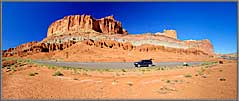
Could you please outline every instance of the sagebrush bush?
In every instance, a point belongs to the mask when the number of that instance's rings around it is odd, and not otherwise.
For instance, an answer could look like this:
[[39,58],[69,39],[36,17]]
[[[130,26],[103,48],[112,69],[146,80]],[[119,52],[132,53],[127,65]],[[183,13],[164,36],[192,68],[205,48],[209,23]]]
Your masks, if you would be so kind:
[[225,81],[227,80],[223,77],[218,79],[221,81]]
[[38,74],[37,72],[32,72],[27,75],[31,76],[34,76]]
[[219,64],[223,64],[223,61],[219,61]]
[[63,73],[62,73],[59,71],[56,72],[52,75],[55,76],[64,76]]
[[192,77],[192,75],[191,74],[187,74],[183,76],[185,77],[189,78],[187,77]]
[[126,70],[124,69],[122,69],[122,72],[126,72]]

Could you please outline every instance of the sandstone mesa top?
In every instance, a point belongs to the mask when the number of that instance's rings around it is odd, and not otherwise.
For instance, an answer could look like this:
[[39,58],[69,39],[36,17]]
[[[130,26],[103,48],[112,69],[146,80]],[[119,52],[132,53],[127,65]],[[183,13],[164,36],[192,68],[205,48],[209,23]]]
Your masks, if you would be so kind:
[[127,35],[129,33],[124,29],[122,28],[122,24],[118,21],[115,20],[113,16],[108,16],[104,18],[98,19],[93,18],[91,15],[69,15],[71,16],[66,16],[62,19],[60,19],[54,22],[50,25],[48,29],[47,36],[58,36],[58,35],[74,33],[79,32],[97,32],[105,34],[123,34]]

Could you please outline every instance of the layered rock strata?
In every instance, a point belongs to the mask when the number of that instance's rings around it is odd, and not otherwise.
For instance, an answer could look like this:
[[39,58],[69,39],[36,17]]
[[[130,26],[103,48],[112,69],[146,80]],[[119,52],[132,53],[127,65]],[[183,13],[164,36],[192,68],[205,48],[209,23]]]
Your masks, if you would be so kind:
[[92,16],[88,15],[74,15],[70,16],[67,16],[62,19],[56,21],[51,24],[48,29],[47,36],[56,36],[61,35],[74,33],[78,32],[97,32],[107,34],[123,34],[127,35],[128,33],[124,28],[123,30],[122,26],[121,22],[115,20],[113,16],[109,16],[104,18],[98,19],[94,19]]
[[31,42],[17,46],[16,48],[10,48],[2,52],[3,57],[16,56],[20,56],[22,57],[42,52],[49,53],[56,51],[61,51],[65,49],[70,47],[76,43],[83,43],[90,46],[111,49],[121,49],[129,51],[152,52],[162,51],[175,53],[176,54],[183,54],[206,55],[214,55],[213,45],[211,44],[210,40],[204,39],[206,40],[181,40],[177,39],[177,35],[176,30],[165,30],[161,33],[159,32],[154,34],[150,33],[146,34],[129,34],[122,26],[121,22],[115,20],[113,16],[109,16],[104,18],[99,19],[95,19],[89,15],[70,15],[72,16],[67,16],[62,19],[56,21],[51,24],[48,29],[47,36],[40,42]]

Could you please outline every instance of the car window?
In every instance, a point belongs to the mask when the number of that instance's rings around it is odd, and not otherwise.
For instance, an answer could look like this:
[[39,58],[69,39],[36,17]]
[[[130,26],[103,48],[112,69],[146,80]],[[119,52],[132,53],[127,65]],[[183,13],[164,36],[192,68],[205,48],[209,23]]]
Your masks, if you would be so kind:
[[142,60],[139,62],[147,63],[151,63],[153,61],[149,60]]

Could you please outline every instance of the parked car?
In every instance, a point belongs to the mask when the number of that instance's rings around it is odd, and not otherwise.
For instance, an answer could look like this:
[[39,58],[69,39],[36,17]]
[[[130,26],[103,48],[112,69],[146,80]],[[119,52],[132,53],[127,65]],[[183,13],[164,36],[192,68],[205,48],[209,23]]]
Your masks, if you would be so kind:
[[152,60],[142,60],[138,62],[134,62],[135,67],[147,66],[148,67],[153,66]]

